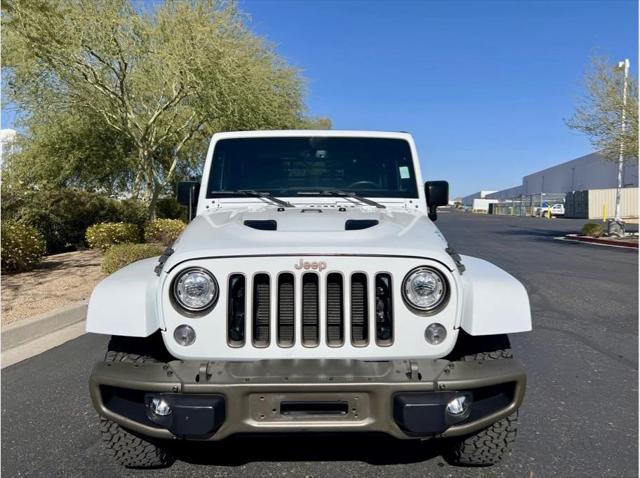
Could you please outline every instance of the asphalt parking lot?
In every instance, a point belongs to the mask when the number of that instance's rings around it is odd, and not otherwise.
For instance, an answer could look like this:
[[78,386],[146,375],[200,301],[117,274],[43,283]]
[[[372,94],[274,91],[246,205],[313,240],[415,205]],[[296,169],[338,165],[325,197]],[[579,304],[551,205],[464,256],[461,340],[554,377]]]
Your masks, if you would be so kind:
[[107,338],[89,334],[2,370],[2,472],[4,476],[295,476],[312,477],[367,476],[415,477],[420,476],[465,476],[572,477],[593,476],[630,477],[638,475],[638,254],[634,251],[556,241],[553,237],[578,230],[583,221],[481,216],[451,212],[440,214],[438,224],[452,246],[462,253],[490,260],[522,281],[529,291],[534,319],[534,332],[512,336],[513,349],[528,371],[527,395],[521,413],[519,437],[512,458],[493,468],[470,469],[450,467],[440,456],[437,445],[395,440],[371,435],[309,436],[230,439],[221,443],[183,447],[177,463],[168,470],[128,471],[118,468],[101,446],[96,415],[89,402],[87,380],[92,364],[103,356]]

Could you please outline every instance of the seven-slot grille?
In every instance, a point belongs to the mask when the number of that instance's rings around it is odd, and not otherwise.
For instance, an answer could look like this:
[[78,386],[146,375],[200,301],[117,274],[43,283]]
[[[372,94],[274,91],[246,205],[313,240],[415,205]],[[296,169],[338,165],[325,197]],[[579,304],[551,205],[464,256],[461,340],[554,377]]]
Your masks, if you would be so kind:
[[[371,342],[383,347],[393,343],[393,303],[391,277],[388,273],[376,273],[372,278],[361,272],[348,275],[333,272],[323,275],[313,272],[306,272],[298,275],[285,271],[272,279],[268,274],[261,273],[251,276],[232,274],[229,278],[227,296],[227,339],[230,346],[242,347],[247,345],[246,332],[251,329],[251,345],[260,348],[275,346],[285,348],[294,346],[298,340],[305,347],[316,347],[322,342],[331,347],[345,346],[346,337],[350,337],[350,344],[355,347],[367,346]],[[375,330],[370,330],[370,316],[375,316]],[[251,303],[247,304],[247,289],[251,290]],[[276,302],[275,307],[271,302],[273,298]]]

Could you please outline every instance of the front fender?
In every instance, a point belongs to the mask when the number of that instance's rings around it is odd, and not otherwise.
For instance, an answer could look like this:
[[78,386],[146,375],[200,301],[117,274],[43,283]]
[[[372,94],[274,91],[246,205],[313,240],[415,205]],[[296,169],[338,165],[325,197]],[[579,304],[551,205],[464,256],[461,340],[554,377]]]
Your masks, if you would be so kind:
[[532,327],[530,307],[527,291],[519,281],[503,270],[484,260],[468,256],[462,256],[462,261],[466,269],[462,276],[463,290],[464,294],[461,323],[461,327],[470,335],[487,335],[524,332],[531,331]]
[[156,303],[156,294],[160,284],[160,279],[154,272],[154,267],[159,258],[155,257],[135,262],[115,272],[100,282],[91,294],[87,314],[86,331],[94,333],[138,337],[147,337],[163,326]]

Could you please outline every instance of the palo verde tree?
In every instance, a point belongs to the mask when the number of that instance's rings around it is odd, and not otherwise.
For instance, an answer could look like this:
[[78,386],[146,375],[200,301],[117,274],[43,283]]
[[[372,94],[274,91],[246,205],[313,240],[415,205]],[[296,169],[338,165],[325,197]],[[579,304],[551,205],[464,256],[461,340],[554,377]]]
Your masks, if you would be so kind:
[[108,195],[118,195],[129,190],[134,178],[132,171],[136,169],[133,144],[129,139],[111,128],[92,110],[69,111],[64,109],[56,110],[44,108],[33,111],[21,121],[26,133],[18,136],[15,152],[4,157],[2,166],[3,172],[2,193],[9,193],[12,188],[16,194],[28,188],[49,189],[76,188]]
[[627,160],[637,161],[638,157],[638,82],[631,74],[627,80],[627,94],[625,112],[625,124],[624,137],[621,128],[623,105],[622,97],[624,77],[623,71],[603,58],[594,58],[590,69],[584,79],[585,92],[578,104],[572,118],[567,121],[569,127],[588,136],[593,146],[608,160],[617,161],[620,153],[620,144],[624,145],[623,157]]
[[304,116],[303,84],[298,72],[280,59],[271,47],[248,29],[234,2],[221,0],[195,1],[171,1],[147,9],[129,0],[9,0],[4,3],[3,34],[4,85],[7,96],[23,112],[27,138],[18,154],[48,162],[52,156],[62,162],[69,161],[64,167],[51,163],[45,169],[65,183],[72,179],[97,187],[115,188],[146,201],[153,218],[157,200],[180,170],[188,169],[190,158],[201,157],[207,138],[215,131],[230,130],[329,126],[324,120],[318,122]]

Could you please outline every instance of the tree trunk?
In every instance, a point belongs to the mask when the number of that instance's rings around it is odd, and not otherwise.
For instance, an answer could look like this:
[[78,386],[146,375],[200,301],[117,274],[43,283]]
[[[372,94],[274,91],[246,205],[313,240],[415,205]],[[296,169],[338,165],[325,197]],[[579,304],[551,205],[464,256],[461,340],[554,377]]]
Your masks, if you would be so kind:
[[142,193],[142,201],[146,204],[148,209],[147,213],[150,220],[156,219],[157,215],[157,202],[161,189],[161,188],[156,179],[153,169],[152,157],[147,148],[140,148],[138,152],[138,163],[139,171],[136,177],[136,180],[140,179],[140,184],[144,183],[144,189]]
[[154,184],[152,193],[149,200],[148,210],[149,220],[153,220],[157,219],[157,204],[158,200],[163,188],[161,184]]
[[132,190],[132,197],[137,200],[140,199],[141,191],[142,191],[143,175],[144,177],[143,171],[141,167],[139,167],[138,171],[136,174],[133,185]]

